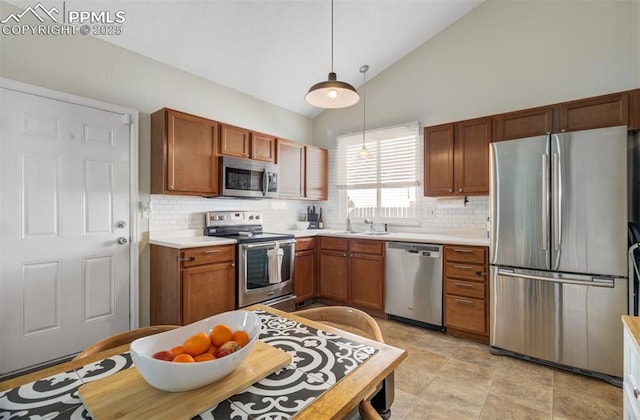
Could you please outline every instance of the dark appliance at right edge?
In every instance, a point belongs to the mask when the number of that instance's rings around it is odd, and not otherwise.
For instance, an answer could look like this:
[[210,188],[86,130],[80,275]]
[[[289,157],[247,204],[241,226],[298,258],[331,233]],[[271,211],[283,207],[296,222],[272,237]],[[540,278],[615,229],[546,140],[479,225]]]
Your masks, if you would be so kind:
[[622,386],[623,366],[623,331],[620,316],[629,313],[628,247],[627,126],[623,126],[540,136],[492,143],[490,147],[490,205],[491,227],[490,253],[491,273],[490,348],[492,353],[510,355],[548,364],[600,378],[618,386]]

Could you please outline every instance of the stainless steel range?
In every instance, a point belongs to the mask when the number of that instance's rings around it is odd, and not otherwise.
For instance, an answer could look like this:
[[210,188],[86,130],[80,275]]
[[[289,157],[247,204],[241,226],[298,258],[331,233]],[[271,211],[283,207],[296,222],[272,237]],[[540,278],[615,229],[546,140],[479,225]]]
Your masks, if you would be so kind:
[[236,250],[236,277],[237,283],[236,302],[238,309],[256,303],[261,303],[288,311],[295,311],[295,296],[293,292],[293,274],[295,250],[295,242],[294,235],[263,232],[261,212],[249,211],[215,211],[205,213],[205,235],[234,239],[237,241]]

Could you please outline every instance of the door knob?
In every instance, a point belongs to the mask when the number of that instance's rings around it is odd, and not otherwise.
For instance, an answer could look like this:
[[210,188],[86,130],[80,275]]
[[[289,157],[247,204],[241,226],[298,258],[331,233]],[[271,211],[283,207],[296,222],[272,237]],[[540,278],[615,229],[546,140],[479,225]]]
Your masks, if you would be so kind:
[[121,245],[129,243],[128,242],[128,241],[125,237],[121,237],[117,239],[118,244],[122,244]]

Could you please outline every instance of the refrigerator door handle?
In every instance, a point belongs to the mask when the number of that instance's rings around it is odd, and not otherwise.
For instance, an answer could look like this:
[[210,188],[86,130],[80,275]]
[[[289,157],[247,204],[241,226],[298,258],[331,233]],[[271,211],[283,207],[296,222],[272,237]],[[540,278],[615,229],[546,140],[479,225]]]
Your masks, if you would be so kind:
[[549,224],[549,219],[548,215],[549,211],[549,168],[548,155],[543,153],[542,158],[542,183],[541,200],[542,210],[541,208],[542,221],[541,225],[542,230],[541,234],[542,242],[542,250],[547,251],[549,242],[548,238]]
[[513,270],[497,269],[497,275],[502,276],[516,278],[521,278],[563,284],[569,284],[585,286],[603,287],[612,288],[615,286],[615,281],[611,278],[601,278],[603,277],[593,278],[592,282],[566,279],[561,279],[525,274],[519,274],[512,271]]

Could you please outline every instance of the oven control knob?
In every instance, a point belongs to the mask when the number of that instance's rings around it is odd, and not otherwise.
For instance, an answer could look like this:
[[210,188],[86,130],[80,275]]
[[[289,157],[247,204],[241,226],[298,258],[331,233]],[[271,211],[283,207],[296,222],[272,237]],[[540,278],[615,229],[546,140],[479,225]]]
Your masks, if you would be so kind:
[[261,219],[260,218],[260,215],[256,215],[255,218],[257,220]]
[[225,215],[221,215],[217,217],[219,218],[218,219],[222,221],[226,220],[226,216]]
[[252,216],[251,214],[249,217],[249,220],[253,220],[254,218],[253,214]]

